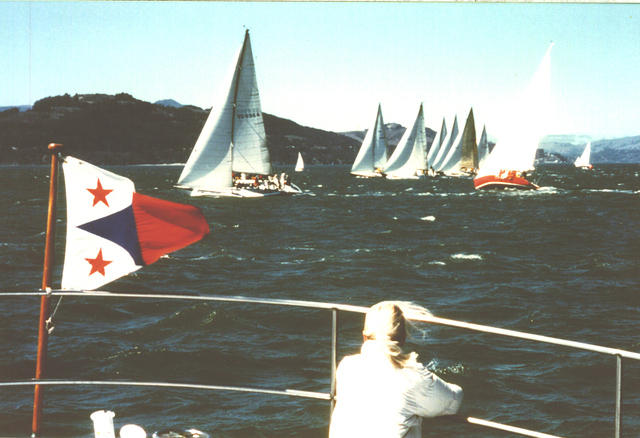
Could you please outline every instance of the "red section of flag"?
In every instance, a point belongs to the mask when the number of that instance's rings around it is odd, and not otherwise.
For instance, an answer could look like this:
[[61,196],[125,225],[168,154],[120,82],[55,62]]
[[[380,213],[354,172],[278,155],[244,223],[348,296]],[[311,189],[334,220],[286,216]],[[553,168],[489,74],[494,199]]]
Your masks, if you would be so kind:
[[133,192],[132,205],[142,257],[146,265],[153,263],[163,255],[180,249],[199,240],[209,233],[210,229],[201,211],[197,207],[163,200]]

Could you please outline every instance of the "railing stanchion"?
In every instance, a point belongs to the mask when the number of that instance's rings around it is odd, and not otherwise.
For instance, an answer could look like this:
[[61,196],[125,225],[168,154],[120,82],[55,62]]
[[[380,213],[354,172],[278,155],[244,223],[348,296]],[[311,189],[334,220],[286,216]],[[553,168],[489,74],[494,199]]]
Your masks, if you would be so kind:
[[331,350],[331,370],[330,405],[330,414],[332,414],[335,405],[336,385],[337,356],[338,334],[338,309],[334,308],[332,310],[332,327]]
[[622,408],[622,358],[620,355],[616,355],[616,379],[615,420],[615,431],[614,438],[621,438]]

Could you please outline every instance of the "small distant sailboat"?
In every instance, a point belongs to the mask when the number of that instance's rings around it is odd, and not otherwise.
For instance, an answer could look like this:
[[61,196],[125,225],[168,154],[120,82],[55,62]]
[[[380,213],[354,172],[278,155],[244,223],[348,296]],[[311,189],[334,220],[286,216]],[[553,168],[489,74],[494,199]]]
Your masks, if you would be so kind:
[[355,159],[351,169],[351,174],[360,177],[383,177],[382,170],[387,162],[388,152],[388,148],[384,123],[381,110],[381,105],[379,104],[375,121],[373,125],[367,132]]
[[247,29],[242,47],[231,72],[231,77],[219,102],[215,102],[177,183],[177,187],[192,189],[191,196],[214,196],[259,197],[271,195],[302,193],[300,189],[288,181],[288,177],[283,173],[279,176],[273,174],[268,150],[254,63],[252,53],[249,34]]
[[435,136],[427,155],[428,175],[435,176],[436,173],[433,164],[438,153],[443,144],[444,141],[447,136],[447,131],[446,124],[444,116],[443,119],[440,131]]
[[478,153],[478,169],[482,169],[490,153],[488,139],[486,131],[486,126],[483,126],[482,133],[477,147]]
[[588,142],[584,150],[580,156],[576,159],[574,163],[575,167],[581,168],[587,170],[593,169],[593,165],[590,162],[591,146],[591,142]]
[[459,134],[446,156],[437,170],[442,173],[449,176],[454,176],[475,175],[478,168],[478,151],[476,141],[475,121],[474,120],[473,109],[470,109],[463,131]]
[[433,159],[429,155],[429,164],[430,166],[436,174],[440,171],[447,155],[455,143],[456,139],[458,138],[459,132],[457,117],[455,115],[451,131],[447,132],[445,128],[445,136],[441,141],[441,145],[439,149],[435,155]]
[[302,172],[304,169],[304,162],[302,156],[300,152],[298,152],[297,163],[296,161],[295,170],[297,172]]
[[418,114],[411,128],[406,130],[387,163],[383,171],[384,174],[387,179],[416,179],[426,174],[427,168],[427,155],[426,150],[427,142],[424,121],[423,106],[421,102],[419,109]]
[[546,133],[550,102],[550,55],[553,42],[547,50],[523,97],[520,101],[521,105],[509,112],[514,118],[511,122],[509,131],[499,140],[474,180],[475,189],[503,188],[527,189],[538,189],[537,185],[527,180],[526,172],[533,170],[536,152],[540,140]]

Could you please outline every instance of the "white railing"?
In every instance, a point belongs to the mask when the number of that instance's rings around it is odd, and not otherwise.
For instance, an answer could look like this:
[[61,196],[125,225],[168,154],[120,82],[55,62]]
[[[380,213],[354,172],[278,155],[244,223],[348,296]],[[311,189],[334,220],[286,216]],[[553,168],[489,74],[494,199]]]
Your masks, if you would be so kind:
[[[116,293],[97,291],[48,291],[46,292],[12,292],[0,293],[0,297],[21,296],[66,296],[116,298],[132,298],[228,302],[300,307],[329,310],[332,314],[331,325],[332,329],[331,340],[331,381],[329,393],[305,391],[293,389],[277,390],[258,388],[161,382],[101,381],[87,381],[35,379],[27,381],[0,382],[0,387],[46,385],[90,385],[156,387],[245,392],[319,399],[330,401],[331,411],[335,401],[335,376],[337,365],[338,327],[338,312],[366,313],[369,307],[332,303],[297,300],[258,298],[239,296],[198,296],[192,295]],[[562,346],[615,356],[616,360],[615,414],[614,421],[614,438],[620,438],[622,419],[621,401],[622,397],[622,358],[636,360],[640,360],[640,353],[551,337],[459,321],[431,316],[426,316],[414,320],[428,323],[456,327],[481,332]],[[556,436],[472,417],[453,417],[471,424],[537,438],[561,438]]]

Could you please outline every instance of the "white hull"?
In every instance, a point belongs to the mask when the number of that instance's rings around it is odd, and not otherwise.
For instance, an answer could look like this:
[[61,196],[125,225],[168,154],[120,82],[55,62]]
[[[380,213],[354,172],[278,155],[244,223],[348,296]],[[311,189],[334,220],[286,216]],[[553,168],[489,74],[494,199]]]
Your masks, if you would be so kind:
[[352,170],[351,174],[359,178],[379,178],[384,176],[382,173],[378,172],[353,172]]
[[391,180],[416,180],[421,178],[421,176],[415,175],[404,176],[398,175],[385,175],[385,178]]
[[[190,197],[225,197],[248,198],[257,198],[270,196],[285,195],[301,194],[302,190],[294,184],[284,186],[282,189],[258,189],[230,187],[228,188],[221,188],[213,190],[195,189],[191,189]],[[180,186],[176,186],[177,188],[190,189],[189,187]]]

